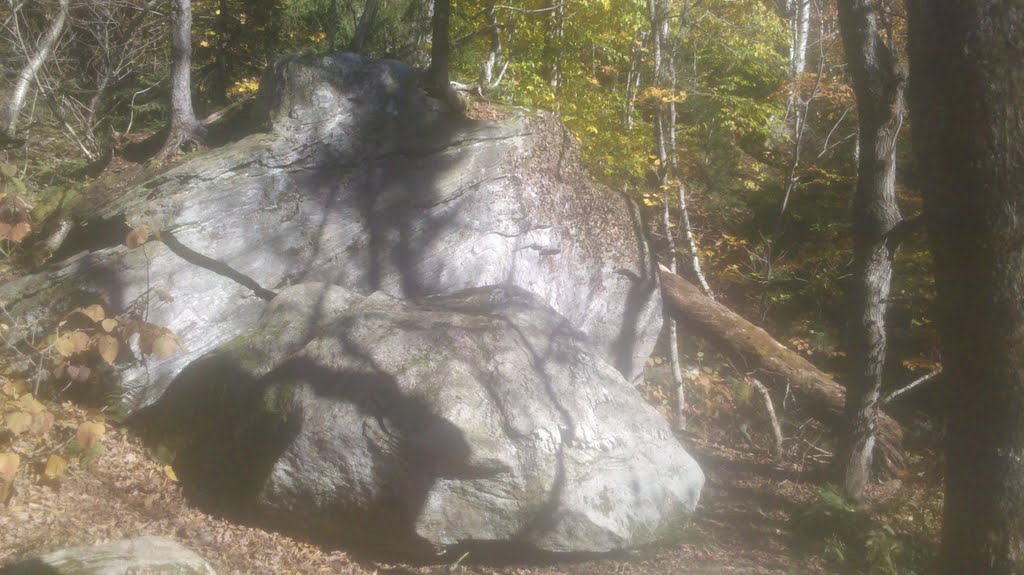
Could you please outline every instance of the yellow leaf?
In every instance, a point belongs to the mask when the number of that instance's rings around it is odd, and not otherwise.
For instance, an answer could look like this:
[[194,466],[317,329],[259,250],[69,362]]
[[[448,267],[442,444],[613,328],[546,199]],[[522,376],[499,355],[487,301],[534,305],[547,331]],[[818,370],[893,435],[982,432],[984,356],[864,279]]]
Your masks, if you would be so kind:
[[165,360],[173,356],[178,347],[177,339],[173,335],[164,334],[156,339],[153,344],[153,352],[160,360]]
[[18,406],[23,410],[31,414],[38,413],[45,411],[45,407],[37,400],[33,397],[31,393],[25,393],[18,400]]
[[108,365],[113,364],[117,357],[119,352],[119,342],[115,337],[108,335],[101,335],[98,339],[97,348],[101,357]]
[[98,304],[94,304],[84,308],[80,308],[75,311],[89,318],[94,322],[98,322],[106,318],[105,311],[101,305]]
[[46,479],[52,480],[61,476],[66,470],[68,466],[68,461],[59,455],[53,454],[47,460],[43,474]]
[[83,332],[79,331],[75,331],[61,336],[54,344],[56,350],[62,357],[69,357],[75,354],[87,350],[89,345],[89,336]]
[[18,411],[5,414],[4,419],[7,428],[15,435],[19,435],[27,430],[31,427],[32,419],[32,415],[28,413]]
[[165,465],[163,469],[165,474],[171,481],[175,482],[179,481],[171,465]]
[[93,421],[81,423],[77,430],[77,438],[80,446],[84,449],[88,449],[100,441],[105,434],[106,430],[103,422]]
[[24,394],[27,389],[27,383],[23,380],[8,380],[3,383],[2,387],[0,387],[0,392],[11,398],[16,398]]
[[0,453],[0,481],[12,481],[20,465],[20,458],[16,453],[8,452]]

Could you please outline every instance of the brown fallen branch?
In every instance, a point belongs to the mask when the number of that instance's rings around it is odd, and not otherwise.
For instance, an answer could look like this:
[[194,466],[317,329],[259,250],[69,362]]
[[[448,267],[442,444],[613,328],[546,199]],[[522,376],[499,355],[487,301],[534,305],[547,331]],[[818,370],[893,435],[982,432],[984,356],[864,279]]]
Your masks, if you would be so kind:
[[[666,312],[672,314],[690,332],[705,338],[737,366],[767,385],[782,388],[788,384],[791,391],[811,416],[833,429],[839,429],[842,422],[845,399],[845,389],[800,355],[778,342],[762,329],[749,322],[723,305],[705,296],[700,289],[661,266],[660,275]],[[878,435],[875,460],[885,476],[893,476],[903,467],[905,460],[902,448],[903,429],[895,420],[881,412],[878,421]]]

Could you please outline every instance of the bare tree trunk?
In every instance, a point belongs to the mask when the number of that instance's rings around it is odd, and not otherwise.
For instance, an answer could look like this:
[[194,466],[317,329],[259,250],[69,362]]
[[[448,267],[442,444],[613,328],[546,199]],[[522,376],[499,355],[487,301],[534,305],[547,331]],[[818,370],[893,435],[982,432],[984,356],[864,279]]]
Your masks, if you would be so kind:
[[232,35],[229,30],[231,21],[230,10],[227,0],[218,0],[218,12],[216,16],[215,25],[217,33],[217,42],[218,48],[215,54],[215,76],[212,80],[212,86],[211,90],[215,103],[220,106],[227,105],[231,74],[228,61],[230,45],[233,40]]
[[365,43],[369,37],[369,32],[374,22],[382,0],[365,0],[364,7],[348,50],[352,52],[361,52]]
[[331,53],[334,53],[337,49],[338,14],[337,0],[331,0],[328,9],[329,10],[327,26],[327,32],[328,48]]
[[[806,70],[807,50],[811,12],[811,0],[786,0],[786,11],[790,26],[791,39],[790,54],[790,76],[792,83],[786,115],[791,127],[790,135],[793,145],[793,157],[786,179],[784,196],[781,206],[777,228],[781,229],[791,196],[798,182],[797,173],[801,160],[803,138],[812,94],[806,102],[801,96],[801,77]],[[821,71],[819,61],[819,79]]]
[[431,62],[427,76],[427,87],[429,92],[440,99],[447,99],[451,90],[449,79],[449,29],[451,0],[434,0],[433,6],[432,29]]
[[188,143],[201,143],[204,133],[203,129],[194,112],[191,96],[191,35],[192,19],[191,0],[171,0],[171,67],[170,122],[168,138],[159,154],[163,156],[172,153]]
[[548,25],[546,44],[546,58],[548,67],[546,76],[557,105],[560,96],[562,84],[562,67],[564,28],[564,3],[568,0],[550,0],[548,7],[552,10]]
[[[658,102],[655,115],[654,130],[655,151],[658,161],[657,171],[659,187],[658,194],[662,199],[662,231],[668,240],[669,268],[674,274],[677,269],[677,247],[671,225],[668,193],[672,169],[675,165],[675,108],[671,101]],[[667,0],[649,0],[649,5],[654,53],[654,85],[674,91],[675,85],[674,68],[669,50],[669,20],[671,5]],[[673,380],[677,390],[677,405],[679,426],[685,427],[685,389],[679,353],[677,322],[670,316],[666,315],[664,320],[668,335],[668,350]]]
[[769,421],[772,430],[773,440],[772,452],[777,463],[781,462],[784,454],[783,447],[783,435],[769,391],[765,385],[756,378],[751,377],[747,380],[757,392],[762,399]]
[[13,138],[16,133],[20,114],[23,107],[28,90],[38,71],[49,57],[63,30],[69,8],[69,0],[59,0],[58,12],[54,17],[46,33],[39,39],[34,54],[29,55],[28,60],[17,76],[14,86],[6,106],[3,129],[5,134],[8,138]]
[[685,187],[683,183],[679,182],[677,189],[677,195],[678,203],[681,214],[681,234],[685,239],[690,253],[691,267],[699,284],[709,298],[715,299],[714,293],[707,280],[702,268],[697,244],[691,228],[687,205]]
[[640,64],[642,56],[644,39],[644,34],[640,33],[635,39],[631,49],[630,62],[630,67],[628,71],[625,88],[624,124],[627,131],[632,129],[633,124],[634,101],[639,91],[641,77],[640,70]]
[[839,0],[839,24],[857,102],[860,138],[863,148],[859,158],[857,186],[853,206],[854,270],[848,340],[850,367],[846,408],[847,429],[841,437],[839,453],[846,494],[855,500],[860,500],[869,481],[887,344],[885,319],[891,282],[893,261],[897,244],[891,232],[901,220],[895,192],[896,142],[903,118],[903,94],[906,76],[896,57],[880,36],[871,0]]
[[1024,100],[1024,10],[1019,0],[913,0],[909,2],[910,92],[914,144],[926,218],[935,264],[938,311],[937,321],[942,347],[943,375],[950,387],[946,466],[946,486],[942,548],[936,571],[941,574],[1004,575],[1024,573],[1024,301]]
[[489,4],[487,12],[488,24],[490,28],[490,46],[488,54],[481,67],[481,75],[479,83],[479,89],[484,90],[490,88],[493,80],[493,71],[498,59],[498,55],[501,50],[501,40],[500,38],[501,30],[498,24],[494,1],[492,0]]
[[790,29],[791,35],[790,58],[790,73],[792,78],[798,78],[805,71],[810,19],[810,0],[789,0]]
[[[665,327],[668,332],[668,352],[673,382],[677,390],[677,420],[680,428],[685,428],[686,423],[685,412],[685,384],[683,376],[679,351],[677,322],[670,315],[664,317]],[[677,248],[671,224],[668,198],[664,197],[662,203],[662,211],[661,222],[662,232],[666,237],[669,255],[668,259],[669,263],[668,268],[672,273],[676,273],[677,267]]]

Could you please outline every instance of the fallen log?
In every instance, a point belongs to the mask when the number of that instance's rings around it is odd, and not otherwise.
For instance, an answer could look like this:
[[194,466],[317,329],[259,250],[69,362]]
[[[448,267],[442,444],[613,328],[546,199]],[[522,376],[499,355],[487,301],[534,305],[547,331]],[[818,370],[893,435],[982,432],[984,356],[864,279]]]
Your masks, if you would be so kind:
[[[738,368],[768,385],[775,387],[789,385],[789,389],[807,410],[809,415],[833,429],[839,429],[844,415],[845,389],[803,357],[772,338],[767,332],[746,320],[728,308],[704,295],[699,289],[663,266],[659,266],[665,310],[679,321],[692,333],[706,339],[733,362]],[[905,458],[902,449],[903,431],[899,423],[884,413],[879,414],[875,456],[876,465],[884,476],[893,476],[904,466]]]

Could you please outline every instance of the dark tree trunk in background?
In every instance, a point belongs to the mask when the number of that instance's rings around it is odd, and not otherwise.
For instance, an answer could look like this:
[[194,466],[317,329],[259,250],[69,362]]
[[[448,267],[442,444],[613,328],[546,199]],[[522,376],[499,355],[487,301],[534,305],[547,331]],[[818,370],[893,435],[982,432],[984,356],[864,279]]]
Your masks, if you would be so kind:
[[364,7],[361,16],[348,49],[349,51],[358,53],[362,51],[365,44],[369,37],[369,32],[374,22],[381,3],[381,0],[365,0]]
[[944,375],[951,388],[947,452],[946,490],[942,552],[937,573],[975,575],[1024,573],[1024,4],[1019,0],[911,0],[910,11],[911,105],[914,143],[928,229],[934,254]]
[[210,92],[215,104],[222,106],[227,105],[231,84],[230,80],[231,76],[228,60],[234,39],[231,33],[231,19],[229,2],[225,0],[218,0],[218,11],[215,22],[215,29],[217,33],[217,44],[218,48],[215,54],[215,75],[211,82],[212,86]]
[[447,99],[450,91],[449,72],[449,44],[450,0],[435,0],[432,22],[431,64],[428,70],[427,87],[431,94],[441,99]]
[[549,0],[547,7],[550,11],[545,38],[544,61],[544,70],[542,75],[548,83],[557,102],[560,98],[562,83],[562,66],[564,35],[564,0]]
[[338,12],[337,0],[331,0],[328,10],[329,10],[327,25],[327,36],[329,51],[332,53],[336,51],[337,47]]
[[203,134],[202,127],[193,110],[191,95],[191,33],[192,21],[191,0],[171,0],[171,60],[170,128],[167,141],[160,153],[161,156],[168,154],[187,144],[200,142]]
[[840,436],[839,463],[842,467],[845,492],[853,499],[861,499],[870,475],[887,344],[885,318],[888,305],[893,263],[897,242],[892,233],[901,219],[895,193],[896,141],[902,123],[905,74],[893,51],[882,41],[871,0],[838,0],[838,20],[857,102],[861,150],[858,163],[858,178],[853,205],[854,277],[851,291],[848,348],[850,364],[846,409],[846,424]]

